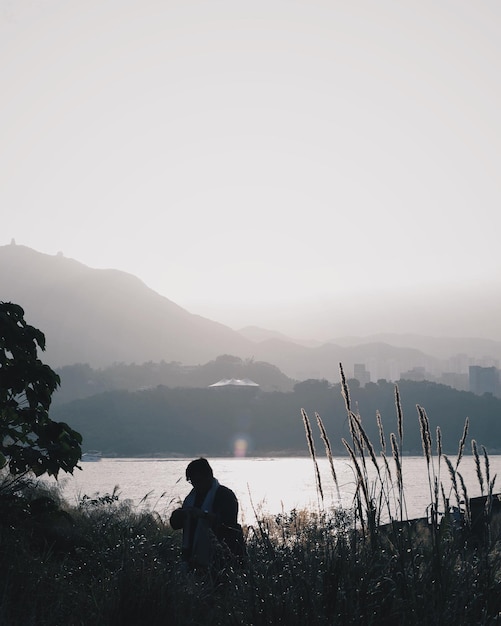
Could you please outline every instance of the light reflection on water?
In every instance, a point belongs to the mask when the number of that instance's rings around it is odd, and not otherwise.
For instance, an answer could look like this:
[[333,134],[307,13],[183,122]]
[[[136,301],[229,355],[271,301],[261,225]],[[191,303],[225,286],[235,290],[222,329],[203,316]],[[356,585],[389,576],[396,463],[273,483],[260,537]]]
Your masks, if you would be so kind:
[[[288,512],[294,508],[318,509],[319,499],[313,462],[309,457],[295,458],[221,458],[209,459],[217,479],[235,492],[240,502],[240,521],[249,524],[255,523],[255,514]],[[59,481],[62,485],[64,494],[69,502],[74,503],[84,494],[91,497],[112,493],[117,485],[121,499],[130,499],[136,506],[145,506],[156,511],[163,517],[168,517],[170,513],[189,492],[190,486],[185,479],[185,467],[191,459],[124,459],[104,459],[99,462],[81,463],[82,471],[75,470],[74,477],[62,475]],[[425,460],[421,457],[403,457],[403,472],[408,518],[426,516],[426,508],[431,500]],[[356,484],[353,468],[348,458],[335,460],[335,466],[341,497],[339,501],[328,460],[321,457],[318,461],[324,497],[324,506],[351,506]],[[470,497],[481,495],[473,457],[467,456],[462,459],[459,469],[463,476]],[[501,468],[501,456],[491,456],[490,461],[490,473],[491,479]],[[442,461],[441,478],[448,495],[450,482],[446,466]],[[501,491],[501,487],[495,484],[494,492]],[[373,467],[369,464],[370,474],[374,475]],[[394,465],[390,459],[390,467],[394,473]]]

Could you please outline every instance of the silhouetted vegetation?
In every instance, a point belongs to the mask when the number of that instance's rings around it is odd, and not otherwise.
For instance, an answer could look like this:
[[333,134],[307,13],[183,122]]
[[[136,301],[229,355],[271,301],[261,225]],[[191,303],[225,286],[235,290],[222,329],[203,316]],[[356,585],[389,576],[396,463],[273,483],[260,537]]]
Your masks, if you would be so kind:
[[264,391],[291,391],[295,381],[291,380],[276,367],[268,363],[248,359],[244,360],[231,355],[222,355],[204,365],[186,366],[176,362],[148,362],[141,365],[118,363],[102,369],[93,369],[87,364],[73,364],[56,369],[63,383],[54,396],[54,405],[58,405],[72,400],[86,398],[102,392],[120,390],[137,391],[162,385],[170,387],[205,388],[223,378],[248,378],[259,384]]
[[[399,389],[392,387],[394,427],[387,438],[378,419],[378,446],[369,437],[345,380],[340,387],[349,433],[342,443],[350,456],[358,482],[352,509],[325,509],[320,496],[318,511],[289,511],[276,516],[257,515],[255,524],[245,527],[247,558],[243,568],[226,554],[210,571],[183,575],[179,569],[180,535],[173,533],[155,512],[137,510],[114,493],[94,498],[84,495],[76,507],[69,507],[55,492],[28,481],[4,480],[0,488],[0,549],[4,565],[0,571],[0,625],[75,626],[200,625],[220,626],[285,624],[348,625],[495,624],[501,610],[499,579],[501,572],[500,525],[493,511],[495,476],[491,476],[487,450],[471,441],[484,502],[475,519],[461,474],[461,459],[466,449],[469,421],[465,420],[455,458],[446,457],[440,428],[434,433],[424,407],[418,406],[420,440],[428,471],[430,498],[428,519],[405,520],[405,479],[400,462],[402,442],[409,436]],[[296,410],[295,419],[305,433],[313,464],[317,461],[309,415],[303,410],[302,421]],[[321,416],[315,415],[327,452],[333,448]],[[440,477],[448,475],[454,487],[446,490]],[[322,494],[320,478],[316,486]]]
[[19,305],[9,302],[0,302],[0,468],[7,467],[11,474],[22,475],[30,470],[38,476],[46,473],[57,477],[60,470],[71,473],[81,457],[81,435],[63,422],[55,422],[49,416],[52,395],[60,383],[59,376],[38,358],[38,350],[45,351],[45,335],[38,329],[28,324],[24,318],[24,310]]

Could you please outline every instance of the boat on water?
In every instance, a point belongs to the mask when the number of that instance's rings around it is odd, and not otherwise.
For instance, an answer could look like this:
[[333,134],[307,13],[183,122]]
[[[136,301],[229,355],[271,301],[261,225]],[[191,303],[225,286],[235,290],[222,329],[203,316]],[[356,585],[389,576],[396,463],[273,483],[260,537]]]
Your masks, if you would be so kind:
[[90,451],[83,453],[81,459],[82,462],[97,462],[102,460],[102,453],[98,451]]

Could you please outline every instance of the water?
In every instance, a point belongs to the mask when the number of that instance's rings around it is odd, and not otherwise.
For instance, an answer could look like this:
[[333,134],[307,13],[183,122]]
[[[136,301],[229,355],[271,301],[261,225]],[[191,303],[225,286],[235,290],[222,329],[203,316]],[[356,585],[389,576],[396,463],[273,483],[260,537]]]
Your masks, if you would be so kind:
[[[149,508],[166,519],[191,489],[185,478],[185,468],[191,459],[119,458],[81,464],[82,471],[75,470],[74,476],[61,475],[60,480],[64,495],[70,503],[76,503],[83,494],[93,497],[111,494],[117,486],[121,499],[130,499],[135,506]],[[240,522],[248,524],[255,523],[256,514],[288,512],[294,508],[318,509],[319,501],[314,466],[311,458],[225,458],[209,459],[217,479],[235,492],[240,502]],[[427,507],[431,500],[425,460],[421,457],[403,457],[403,470],[408,518],[425,516]],[[335,460],[335,466],[340,492],[338,496],[327,459],[318,459],[325,507],[340,505],[351,506],[356,483],[353,467],[348,458]],[[473,457],[467,456],[462,459],[459,469],[463,477],[470,497],[480,495],[480,487]],[[501,470],[501,456],[491,456],[490,461],[490,478]],[[441,477],[448,495],[450,483],[446,466],[442,462]],[[501,491],[501,486],[495,485],[494,492]],[[394,465],[390,459],[390,467],[394,473]]]

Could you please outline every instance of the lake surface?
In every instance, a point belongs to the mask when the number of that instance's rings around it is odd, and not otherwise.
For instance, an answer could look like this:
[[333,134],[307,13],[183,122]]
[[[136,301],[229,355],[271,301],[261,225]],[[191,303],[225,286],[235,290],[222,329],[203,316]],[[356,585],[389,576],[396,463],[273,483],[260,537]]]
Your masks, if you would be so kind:
[[[154,510],[166,518],[188,493],[191,487],[185,478],[185,468],[192,459],[124,458],[115,458],[92,462],[81,463],[82,471],[75,470],[74,476],[62,475],[59,480],[65,497],[71,503],[76,503],[80,497],[111,494],[117,486],[121,499],[130,499],[135,506]],[[209,459],[217,479],[236,493],[240,503],[240,522],[248,524],[255,523],[255,512],[274,514],[290,511],[294,508],[318,509],[319,501],[313,462],[310,457],[295,458],[221,458]],[[403,472],[408,518],[426,516],[426,508],[431,502],[426,463],[423,457],[403,457]],[[324,497],[324,506],[351,506],[356,483],[353,467],[348,458],[336,459],[335,466],[340,492],[338,497],[328,460],[321,457],[318,461]],[[470,497],[479,496],[481,492],[473,456],[464,456],[458,468],[463,477]],[[501,471],[501,455],[489,457],[491,479]],[[441,479],[448,494],[451,485],[446,465],[442,460],[441,469]],[[501,491],[501,486],[496,481],[494,492]],[[394,472],[393,460],[389,459],[391,471]],[[482,457],[482,471],[484,471],[484,462]]]

